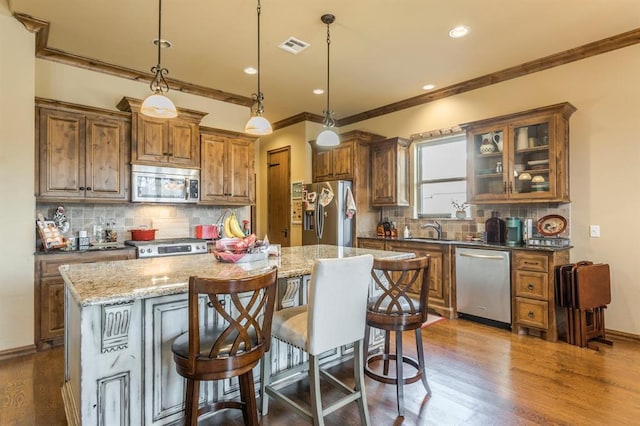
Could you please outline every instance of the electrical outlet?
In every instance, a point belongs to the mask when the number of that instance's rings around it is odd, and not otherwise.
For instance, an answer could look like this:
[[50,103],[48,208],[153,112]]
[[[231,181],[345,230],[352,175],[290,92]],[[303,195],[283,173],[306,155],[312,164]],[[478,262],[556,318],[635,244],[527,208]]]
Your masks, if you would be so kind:
[[590,237],[595,238],[600,237],[600,229],[599,225],[590,225]]

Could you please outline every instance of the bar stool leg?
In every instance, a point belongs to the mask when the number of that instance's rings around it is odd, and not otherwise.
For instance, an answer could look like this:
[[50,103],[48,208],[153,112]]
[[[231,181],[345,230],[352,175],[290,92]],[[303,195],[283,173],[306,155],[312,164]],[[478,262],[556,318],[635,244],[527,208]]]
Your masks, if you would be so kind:
[[260,386],[261,404],[260,411],[263,417],[268,414],[268,401],[269,397],[266,393],[266,386],[270,383],[271,369],[271,351],[267,351],[263,356],[260,367]]
[[404,386],[403,367],[402,335],[402,331],[396,331],[396,377],[397,397],[398,415],[404,417],[403,384]]
[[[384,354],[390,354],[390,334],[391,332],[387,330],[384,331],[385,335],[384,350]],[[384,355],[383,370],[383,374],[388,376],[389,372],[389,359],[388,355]]]
[[246,426],[258,426],[259,424],[257,414],[257,404],[255,396],[253,373],[251,369],[248,372],[243,374],[238,377],[240,390],[241,399],[243,404],[243,418]]
[[198,411],[199,389],[199,381],[191,379],[187,379],[186,382],[185,407],[185,425],[192,426],[197,426]]
[[419,366],[422,375],[421,379],[424,387],[427,392],[427,395],[431,395],[431,390],[427,379],[425,365],[423,346],[421,330],[420,328],[415,330],[416,336],[416,342],[418,358]]
[[[360,392],[360,397],[358,400],[358,404],[360,413],[361,423],[364,426],[370,425],[370,419],[368,407],[366,403],[365,385],[364,378],[364,365],[366,362],[366,358],[363,353],[364,353],[363,346],[361,341],[356,341],[354,348],[354,371],[355,391]],[[368,346],[364,346],[364,348],[368,348]]]
[[311,413],[313,417],[313,426],[324,426],[324,419],[322,409],[322,405],[320,389],[320,374],[317,356],[309,354],[309,372],[311,408]]

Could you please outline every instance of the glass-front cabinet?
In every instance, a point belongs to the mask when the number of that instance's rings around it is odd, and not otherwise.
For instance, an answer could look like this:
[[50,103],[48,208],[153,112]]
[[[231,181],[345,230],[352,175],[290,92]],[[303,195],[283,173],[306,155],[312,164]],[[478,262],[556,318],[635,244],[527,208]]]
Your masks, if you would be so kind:
[[467,133],[468,177],[468,201],[474,204],[544,202],[569,202],[569,118],[576,108],[568,102],[460,125]]

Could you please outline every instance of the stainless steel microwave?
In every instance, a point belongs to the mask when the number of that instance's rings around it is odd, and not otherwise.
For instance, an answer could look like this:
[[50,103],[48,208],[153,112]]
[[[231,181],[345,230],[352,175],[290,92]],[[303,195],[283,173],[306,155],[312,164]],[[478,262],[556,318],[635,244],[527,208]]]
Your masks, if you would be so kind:
[[132,181],[131,202],[140,202],[177,203],[198,203],[199,197],[200,170],[195,169],[189,169],[140,165],[134,164],[132,167]]

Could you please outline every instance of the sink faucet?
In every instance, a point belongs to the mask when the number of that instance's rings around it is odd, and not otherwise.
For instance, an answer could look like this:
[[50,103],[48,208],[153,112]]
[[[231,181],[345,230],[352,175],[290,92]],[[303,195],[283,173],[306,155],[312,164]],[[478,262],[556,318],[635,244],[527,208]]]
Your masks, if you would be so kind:
[[442,227],[440,223],[436,221],[432,222],[434,223],[427,223],[420,225],[420,228],[424,229],[431,228],[435,230],[436,234],[436,239],[441,239],[442,231]]

